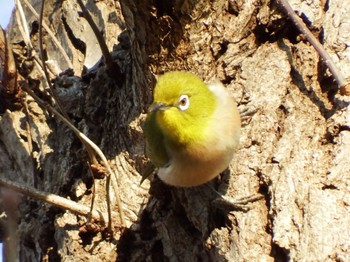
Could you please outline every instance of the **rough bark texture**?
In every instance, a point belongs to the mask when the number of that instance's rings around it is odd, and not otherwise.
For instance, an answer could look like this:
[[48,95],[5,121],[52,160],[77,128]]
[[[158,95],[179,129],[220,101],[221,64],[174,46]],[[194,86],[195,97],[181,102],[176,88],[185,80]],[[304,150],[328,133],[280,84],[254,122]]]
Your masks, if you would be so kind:
[[[114,217],[114,236],[111,241],[98,230],[85,230],[85,218],[24,197],[19,201],[17,195],[2,188],[1,206],[8,218],[2,218],[2,231],[10,237],[6,246],[15,247],[14,255],[22,261],[116,261],[350,261],[350,183],[350,136],[349,99],[337,95],[332,78],[315,51],[303,38],[280,10],[275,1],[144,1],[140,0],[102,1],[89,1],[86,5],[104,36],[116,64],[115,75],[123,76],[115,79],[109,77],[101,61],[101,52],[89,25],[79,14],[77,2],[70,0],[62,1],[46,0],[45,20],[64,47],[74,66],[74,74],[58,74],[68,67],[48,34],[44,38],[46,54],[57,91],[68,114],[79,129],[102,148],[118,176],[120,188],[119,194],[124,205],[127,227],[122,229],[118,216]],[[139,187],[140,174],[146,162],[141,128],[147,107],[151,101],[155,75],[172,70],[187,70],[195,73],[208,82],[219,78],[230,91],[245,116],[240,148],[227,173],[204,186],[187,189],[173,188],[163,184],[156,176]],[[0,173],[2,177],[60,195],[89,206],[92,198],[92,180],[86,165],[87,155],[81,143],[65,125],[40,107],[28,96],[29,117],[21,110],[5,111],[0,117]],[[316,1],[304,1],[294,0],[291,4],[318,37],[347,78],[350,73],[350,4],[342,0]],[[19,73],[27,80],[31,88],[38,92],[45,85],[42,77],[27,54],[15,20],[8,32],[12,44]],[[248,211],[237,210],[226,212],[212,205],[217,196],[213,189],[234,198],[240,198],[259,193],[264,195],[263,199],[250,204]],[[95,179],[96,207],[106,212],[105,179]],[[25,8],[32,40],[36,50],[38,45],[37,19]],[[30,132],[33,145],[30,150],[26,123],[30,123]],[[40,0],[31,0],[35,9],[39,10]],[[114,199],[112,210],[118,212]]]

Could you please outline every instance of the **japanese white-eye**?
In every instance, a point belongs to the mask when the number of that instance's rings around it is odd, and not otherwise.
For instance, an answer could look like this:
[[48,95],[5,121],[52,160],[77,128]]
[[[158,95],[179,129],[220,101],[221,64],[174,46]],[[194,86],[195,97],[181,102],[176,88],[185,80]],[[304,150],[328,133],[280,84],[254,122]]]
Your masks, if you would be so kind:
[[146,139],[146,152],[153,163],[158,169],[158,177],[167,184],[182,187],[198,186],[205,183],[217,176],[227,168],[239,143],[241,124],[239,112],[233,100],[222,84],[218,82],[207,85],[199,78],[191,73],[179,71],[173,71],[160,76],[154,90],[154,100],[150,108],[145,122],[144,131]]

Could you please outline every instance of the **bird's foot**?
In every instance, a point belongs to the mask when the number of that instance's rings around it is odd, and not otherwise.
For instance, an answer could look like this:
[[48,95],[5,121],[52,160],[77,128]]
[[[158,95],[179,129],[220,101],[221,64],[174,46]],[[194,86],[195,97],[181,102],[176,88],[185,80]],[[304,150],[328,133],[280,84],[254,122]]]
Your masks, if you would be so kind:
[[261,194],[254,194],[249,196],[236,199],[231,197],[225,196],[219,193],[219,197],[217,198],[212,202],[217,208],[228,212],[233,211],[242,211],[246,212],[250,210],[251,206],[250,204],[254,202],[264,198],[265,197]]

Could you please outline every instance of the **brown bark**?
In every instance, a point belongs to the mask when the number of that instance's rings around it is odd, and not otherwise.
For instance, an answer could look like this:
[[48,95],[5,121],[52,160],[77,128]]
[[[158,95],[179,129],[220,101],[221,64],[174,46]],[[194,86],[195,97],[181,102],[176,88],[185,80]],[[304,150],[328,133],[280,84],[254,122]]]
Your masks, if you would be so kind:
[[[111,51],[115,72],[107,72],[102,62],[99,46],[87,22],[79,14],[80,9],[74,0],[58,1],[47,0],[44,19],[64,47],[74,67],[74,73],[57,74],[67,69],[67,64],[48,34],[44,37],[45,49],[56,91],[73,123],[103,150],[117,175],[127,224],[123,229],[117,215],[118,209],[113,198],[114,235],[112,239],[105,236],[103,223],[87,223],[87,218],[23,196],[17,214],[12,214],[13,219],[17,218],[17,235],[8,229],[7,235],[16,239],[15,256],[21,260],[74,261],[265,261],[307,260],[314,261],[350,260],[349,175],[349,137],[348,98],[337,95],[332,78],[315,51],[295,29],[274,1],[158,1],[122,0],[118,3],[113,1],[90,1],[86,4]],[[208,82],[218,78],[224,83],[238,104],[244,118],[240,148],[226,174],[204,186],[187,189],[169,187],[154,177],[139,187],[140,173],[146,163],[143,137],[141,128],[146,110],[151,100],[156,75],[171,70],[187,70],[195,73]],[[92,196],[93,183],[86,164],[88,158],[83,146],[66,126],[27,97],[29,116],[20,110],[7,111],[0,116],[0,174],[8,179],[69,198],[89,207]],[[344,1],[289,1],[319,39],[346,77],[349,76],[349,5]],[[9,31],[9,38],[12,43],[18,70],[32,89],[49,102],[48,96],[43,92],[44,82],[37,68],[31,65],[15,20]],[[240,198],[261,192],[265,198],[249,204],[249,210],[222,211],[212,203],[218,197],[212,188],[230,197]],[[106,212],[105,179],[95,179],[96,209]],[[38,46],[37,19],[25,8],[34,48]],[[6,229],[10,216],[8,220],[1,218],[2,228]],[[41,1],[31,0],[37,11]],[[30,136],[26,129],[26,122],[30,123]],[[8,210],[2,197],[2,210]],[[31,151],[28,145],[29,139],[33,145]]]

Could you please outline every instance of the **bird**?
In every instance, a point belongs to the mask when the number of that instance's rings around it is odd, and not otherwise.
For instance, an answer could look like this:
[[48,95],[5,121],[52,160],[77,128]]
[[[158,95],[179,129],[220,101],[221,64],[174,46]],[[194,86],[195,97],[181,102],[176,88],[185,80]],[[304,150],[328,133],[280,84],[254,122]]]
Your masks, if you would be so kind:
[[[240,114],[233,99],[220,81],[207,84],[194,74],[186,71],[170,71],[160,76],[154,89],[153,102],[149,108],[143,129],[146,143],[146,153],[157,170],[158,177],[166,184],[177,187],[194,187],[204,184],[216,177],[229,166],[239,145],[241,126]],[[142,181],[148,177],[150,172],[142,175]]]

